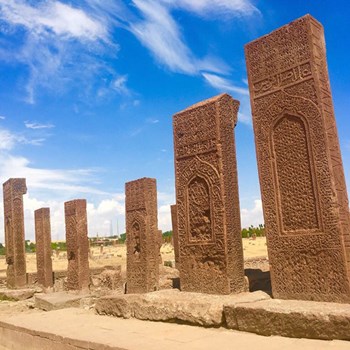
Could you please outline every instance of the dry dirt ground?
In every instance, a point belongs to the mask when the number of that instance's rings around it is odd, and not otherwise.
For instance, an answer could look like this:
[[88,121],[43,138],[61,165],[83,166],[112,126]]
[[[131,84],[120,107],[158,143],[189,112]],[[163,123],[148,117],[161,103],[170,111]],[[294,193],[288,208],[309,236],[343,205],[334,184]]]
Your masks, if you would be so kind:
[[[126,245],[120,245],[118,246],[104,246],[101,254],[101,247],[92,247],[89,261],[90,267],[116,266],[120,265],[124,274],[126,269]],[[0,315],[13,315],[21,313],[36,312],[39,310],[33,309],[33,300],[27,300],[18,302],[6,301],[0,300]],[[243,239],[243,246],[245,259],[267,256],[266,240],[262,237],[257,237],[256,240],[248,239]],[[58,257],[54,251],[52,259],[53,261],[53,268],[55,271],[67,269],[67,261],[66,252],[59,252]],[[174,250],[172,244],[163,244],[161,251],[163,262],[168,261],[174,261]],[[33,253],[27,255],[27,272],[36,272],[36,255]],[[6,277],[6,265],[4,257],[0,257],[0,278]]]
[[[101,253],[101,247],[94,247],[90,249],[92,253],[89,260],[90,267],[97,267],[121,265],[123,271],[125,271],[126,265],[126,245],[119,245],[117,246],[109,246],[103,247],[103,252]],[[244,257],[247,258],[267,256],[266,237],[257,237],[256,240],[248,239],[244,238],[243,241]],[[55,251],[52,258],[53,260],[53,268],[55,271],[67,269],[67,261],[66,252],[60,252],[57,257]],[[174,261],[174,250],[172,244],[163,244],[161,251],[163,261]],[[36,272],[36,257],[35,253],[27,254],[27,272]],[[0,257],[0,277],[5,276],[6,265],[4,257]]]

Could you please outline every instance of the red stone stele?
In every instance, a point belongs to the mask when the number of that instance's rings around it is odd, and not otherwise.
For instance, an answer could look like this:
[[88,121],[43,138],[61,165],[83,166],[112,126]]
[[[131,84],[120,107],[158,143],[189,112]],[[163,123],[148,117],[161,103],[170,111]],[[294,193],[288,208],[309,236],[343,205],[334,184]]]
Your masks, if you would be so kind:
[[175,159],[177,227],[180,267],[180,278],[181,290],[193,292],[199,292],[215,294],[223,294],[238,293],[245,290],[243,255],[241,231],[235,143],[233,130],[237,122],[239,103],[226,93],[194,105],[174,115],[173,120]]
[[10,288],[18,288],[26,286],[26,266],[25,243],[24,213],[23,202],[23,196],[27,191],[25,178],[11,178],[3,184],[4,217],[5,231],[6,263],[7,261],[7,286]]
[[273,294],[275,298],[344,302],[350,302],[350,227],[349,206],[328,75],[324,34],[322,25],[309,14],[246,45],[245,49],[258,165],[268,248]]
[[68,267],[67,284],[67,288],[70,290],[87,290],[89,287],[90,276],[89,265],[89,248],[87,224],[86,199],[78,199],[70,201],[64,203],[65,209],[66,240],[67,248]]
[[125,201],[126,211],[126,230],[127,252],[127,293],[145,293],[158,290],[159,286],[159,260],[160,234],[158,228],[157,197],[156,180],[151,178],[142,178],[137,180],[125,183],[125,189],[126,197]]
[[42,208],[35,210],[34,214],[35,220],[35,227],[36,249],[37,276],[38,283],[43,287],[48,288],[53,286],[53,275],[52,262],[51,255],[52,257],[51,238],[50,211],[50,208]]

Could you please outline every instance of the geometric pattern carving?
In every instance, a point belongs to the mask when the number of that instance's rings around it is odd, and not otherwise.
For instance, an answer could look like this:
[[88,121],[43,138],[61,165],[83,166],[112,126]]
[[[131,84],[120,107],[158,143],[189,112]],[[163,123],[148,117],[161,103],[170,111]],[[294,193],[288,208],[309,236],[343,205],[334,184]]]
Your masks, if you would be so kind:
[[156,180],[149,178],[142,178],[125,184],[126,200],[125,198],[126,214],[127,252],[127,293],[145,293],[158,290],[159,280],[159,265],[160,245],[161,231],[158,230],[157,205],[157,197]]
[[50,215],[50,208],[42,208],[34,211],[35,220],[35,227],[36,247],[36,251],[37,273],[38,283],[45,288],[53,287],[53,277],[52,262],[51,255],[52,257],[51,238]]
[[279,205],[282,226],[281,229],[282,233],[292,233],[302,231],[309,233],[310,231],[319,229],[317,203],[315,196],[314,181],[314,170],[310,155],[308,142],[309,138],[304,121],[299,117],[289,115],[285,115],[273,126],[272,137],[273,155],[275,160],[276,176],[277,180]]
[[11,178],[3,184],[4,217],[5,229],[6,263],[7,261],[7,286],[10,288],[18,288],[26,286],[26,267],[25,244],[24,214],[23,201],[23,196],[27,191],[25,178]]
[[328,76],[323,28],[313,17],[307,15],[269,34],[246,45],[245,49],[256,147],[260,184],[264,215],[273,294],[275,298],[344,302],[350,302],[350,221],[349,206]]
[[89,260],[89,246],[87,224],[86,199],[77,199],[70,201],[64,203],[65,209],[66,242],[67,246],[68,271],[67,278],[67,290],[88,290],[90,281]]
[[172,209],[173,226],[175,242],[175,257],[179,262],[181,289],[185,291],[209,293],[214,294],[228,294],[245,290],[242,245],[240,227],[240,219],[236,157],[233,130],[236,124],[239,103],[226,93],[199,103],[173,116],[176,189],[176,208]]

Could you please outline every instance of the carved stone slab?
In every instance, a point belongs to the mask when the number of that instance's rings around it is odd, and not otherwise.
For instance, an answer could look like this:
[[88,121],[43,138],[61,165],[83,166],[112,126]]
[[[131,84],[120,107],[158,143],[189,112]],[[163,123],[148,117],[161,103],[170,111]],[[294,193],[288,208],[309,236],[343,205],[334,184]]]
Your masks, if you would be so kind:
[[218,294],[228,294],[234,292],[241,292],[245,290],[242,246],[235,146],[233,130],[236,124],[239,103],[227,94],[223,94],[197,104],[173,116],[176,184],[177,221],[180,267],[181,289],[185,291]]
[[325,43],[322,25],[309,15],[307,15],[259,39],[248,44],[245,48],[260,182],[268,246],[273,292],[275,298],[329,301],[350,301],[349,277],[350,259],[350,236],[349,205],[335,121],[327,67]]
[[24,287],[26,284],[26,267],[25,244],[24,214],[23,203],[23,196],[27,191],[25,178],[11,178],[3,184],[4,215],[5,233],[6,258],[7,266],[7,284],[9,288],[15,288]]
[[156,180],[149,178],[142,178],[125,184],[126,200],[126,226],[127,248],[127,293],[143,293],[158,290],[159,280],[159,252],[160,236],[158,228],[157,197]]
[[87,225],[86,199],[77,199],[71,201],[65,202],[65,216],[66,234],[67,252],[68,264],[67,287],[70,290],[85,290],[89,288],[89,264],[88,257],[89,249]]
[[50,208],[42,208],[34,211],[35,222],[36,251],[37,273],[37,279],[39,284],[46,288],[53,287],[53,275],[52,262],[51,255],[52,257],[51,238],[50,213]]

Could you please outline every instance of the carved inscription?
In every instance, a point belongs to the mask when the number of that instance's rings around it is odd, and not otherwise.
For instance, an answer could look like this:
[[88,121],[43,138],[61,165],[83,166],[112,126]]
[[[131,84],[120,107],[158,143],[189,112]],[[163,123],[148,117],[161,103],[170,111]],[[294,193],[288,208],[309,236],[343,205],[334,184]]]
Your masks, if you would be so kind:
[[157,200],[156,179],[143,178],[125,184],[126,200],[126,223],[127,245],[127,293],[144,293],[153,291],[158,289],[159,279],[159,266],[160,244],[161,233],[158,229],[157,208]]
[[7,284],[9,288],[18,288],[26,286],[26,268],[25,245],[23,197],[23,196],[27,191],[25,178],[11,178],[3,184],[4,215],[5,231],[6,259],[7,265]]
[[226,94],[224,94],[195,105],[175,115],[173,119],[174,132],[176,179],[176,208],[172,208],[173,226],[176,219],[177,244],[179,252],[181,289],[187,291],[221,294],[228,294],[232,292],[240,292],[244,290],[243,258],[240,234],[240,228],[238,190],[233,129],[236,122],[239,103]]
[[350,302],[350,238],[350,223],[349,206],[328,78],[323,31],[322,26],[312,16],[307,15],[249,44],[245,47],[260,182],[268,247],[273,293],[275,298],[346,302]]

